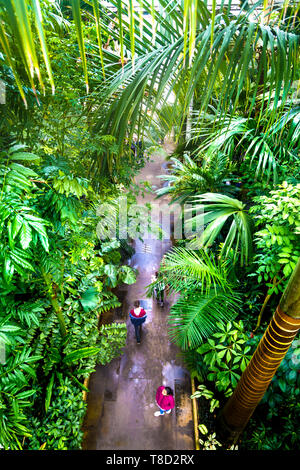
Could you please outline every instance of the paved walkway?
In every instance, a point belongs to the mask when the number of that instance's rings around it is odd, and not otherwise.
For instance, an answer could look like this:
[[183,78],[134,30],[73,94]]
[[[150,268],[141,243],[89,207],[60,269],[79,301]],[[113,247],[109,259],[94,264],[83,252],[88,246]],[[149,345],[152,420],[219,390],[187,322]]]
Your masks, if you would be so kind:
[[[171,246],[171,240],[149,240],[135,242],[135,253],[129,264],[138,269],[139,273],[136,284],[123,288],[122,308],[116,315],[115,321],[127,321],[128,336],[124,354],[106,366],[98,366],[90,381],[88,399],[88,409],[84,427],[84,438],[83,449],[96,450],[194,450],[192,411],[191,402],[189,398],[191,393],[189,376],[178,356],[179,349],[168,340],[166,321],[170,304],[166,303],[164,309],[157,306],[155,301],[146,298],[145,288],[151,281],[151,275],[158,269],[162,256]],[[163,155],[155,154],[136,178],[136,182],[148,181],[154,187],[159,187],[163,182],[156,176],[165,172],[165,163]],[[171,414],[157,417],[153,415],[158,409],[155,403],[155,392],[159,385],[169,386],[174,390],[176,407]],[[143,326],[141,345],[137,345],[134,335],[134,329],[128,318],[128,313],[135,299],[140,300],[149,315]],[[138,203],[154,202],[154,195],[147,193],[145,197],[139,196]],[[160,199],[156,203],[163,204],[164,200]]]

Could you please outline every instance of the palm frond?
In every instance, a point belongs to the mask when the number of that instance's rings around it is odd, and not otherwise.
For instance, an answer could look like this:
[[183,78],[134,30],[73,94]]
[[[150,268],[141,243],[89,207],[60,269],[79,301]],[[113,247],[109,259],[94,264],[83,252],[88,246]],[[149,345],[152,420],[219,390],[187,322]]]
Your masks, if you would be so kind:
[[222,262],[216,263],[212,256],[204,251],[195,251],[177,247],[174,247],[167,252],[163,258],[160,268],[160,273],[162,274],[165,284],[167,284],[170,291],[177,292],[181,292],[187,289],[197,288],[203,292],[209,290],[214,286],[218,286],[222,289],[226,289],[230,290],[230,284],[227,279],[226,268],[226,263]]
[[183,350],[194,349],[198,347],[213,333],[218,330],[217,323],[220,322],[224,324],[236,317],[239,298],[238,294],[230,292],[230,293],[218,290],[212,289],[204,295],[200,292],[195,292],[191,295],[183,296],[171,307],[170,313],[168,319],[168,329],[171,340],[177,344]]
[[235,255],[235,260],[240,259],[241,265],[248,263],[251,257],[252,251],[252,223],[244,204],[238,200],[222,194],[208,193],[195,197],[194,201],[198,204],[198,208],[203,208],[204,214],[193,216],[186,222],[188,228],[197,222],[200,216],[205,228],[193,242],[192,246],[199,247],[207,247],[212,245],[220,234],[222,230],[226,230],[227,234],[223,233],[224,237],[222,241],[221,256],[227,257],[232,248]]
[[197,194],[209,191],[221,191],[226,189],[225,179],[229,172],[229,162],[227,157],[223,154],[219,152],[209,156],[203,155],[201,161],[198,154],[199,161],[193,160],[185,154],[182,162],[174,157],[171,158],[172,166],[170,170],[170,174],[158,176],[163,180],[169,183],[161,188],[156,191],[157,196],[160,197],[166,194],[170,194],[172,202],[184,203]]

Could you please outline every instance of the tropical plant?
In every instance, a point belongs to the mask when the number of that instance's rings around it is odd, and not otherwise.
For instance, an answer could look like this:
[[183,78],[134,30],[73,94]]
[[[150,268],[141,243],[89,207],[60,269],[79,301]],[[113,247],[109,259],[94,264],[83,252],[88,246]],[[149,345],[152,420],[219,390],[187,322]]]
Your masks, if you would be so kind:
[[295,268],[300,255],[299,244],[299,229],[300,225],[299,208],[300,185],[292,185],[285,182],[266,196],[254,197],[255,205],[251,206],[250,213],[254,215],[255,225],[259,230],[254,233],[254,240],[256,247],[256,254],[254,258],[254,262],[256,269],[254,273],[250,273],[249,276],[256,277],[259,284],[263,283],[268,288],[264,302],[259,314],[256,329],[259,325],[264,311],[270,298],[273,294],[277,295],[284,290],[289,276]]
[[224,190],[226,186],[225,179],[229,172],[227,158],[220,154],[215,155],[212,159],[208,160],[203,158],[202,162],[193,160],[185,154],[182,162],[174,157],[171,158],[172,165],[170,169],[170,174],[158,176],[164,181],[169,184],[155,191],[159,197],[167,194],[171,196],[171,202],[185,203],[192,197],[198,194],[209,192],[218,192]]
[[183,350],[197,348],[204,340],[212,335],[214,331],[218,330],[220,320],[225,323],[236,317],[239,301],[239,297],[237,293],[225,292],[221,289],[213,288],[207,294],[203,295],[200,290],[189,290],[186,295],[181,295],[180,299],[171,307],[168,319],[169,333],[171,340],[175,342]]
[[202,345],[197,349],[198,357],[205,367],[206,371],[205,375],[209,381],[213,381],[217,390],[224,392],[225,396],[231,395],[243,371],[244,371],[251,357],[249,354],[251,347],[247,344],[249,339],[245,333],[242,321],[237,322],[228,322],[226,326],[218,323],[217,325],[220,331],[216,332]]
[[170,338],[184,350],[196,348],[209,336],[218,329],[217,322],[225,323],[236,316],[240,296],[234,291],[227,274],[225,263],[216,263],[214,259],[205,252],[199,252],[175,247],[164,255],[160,268],[160,278],[148,287],[148,295],[150,295],[155,284],[162,279],[170,292],[180,293],[180,297],[171,308],[168,320]]
[[[300,340],[295,340],[292,344],[286,355],[280,365],[277,372],[265,394],[261,402],[261,406],[267,409],[267,420],[277,416],[285,416],[285,414],[280,411],[287,405],[291,406],[296,405],[300,391],[299,389],[300,381],[298,370],[299,363],[300,344]],[[294,422],[297,422],[294,417]]]
[[[135,131],[139,135],[143,134],[143,127],[153,115],[158,104],[164,105],[173,91],[185,85],[184,111],[179,129],[180,133],[190,109],[196,90],[200,121],[218,90],[218,102],[216,112],[220,126],[230,106],[233,113],[241,100],[246,101],[248,115],[256,106],[256,111],[262,115],[272,101],[273,110],[284,106],[288,99],[293,83],[296,78],[298,36],[291,31],[296,20],[297,10],[291,2],[290,18],[294,20],[289,24],[281,19],[286,17],[286,9],[279,8],[279,17],[275,15],[270,22],[264,9],[260,15],[256,5],[235,15],[224,3],[216,15],[215,1],[210,12],[204,2],[195,1],[170,4],[160,0],[161,9],[155,11],[150,2],[142,2],[143,8],[153,20],[153,24],[136,10],[133,3],[112,0],[110,4],[117,8],[117,14],[112,18],[109,9],[103,6],[100,10],[98,1],[93,1],[93,9],[88,12],[88,17],[94,21],[104,79],[109,76],[109,86],[103,84],[95,111],[94,132],[115,136],[122,156],[124,139],[129,136],[130,141]],[[31,87],[35,91],[34,74],[43,90],[45,84],[38,59],[37,48],[41,52],[47,75],[53,89],[54,82],[43,23],[47,3],[41,5],[39,0],[20,3],[15,0],[2,3],[1,47],[15,77],[21,94],[25,98],[18,72],[14,66],[13,37],[16,44]],[[88,64],[79,0],[72,0],[71,4],[84,78],[88,91]],[[110,64],[106,67],[106,61],[111,53],[103,43],[103,32],[119,42],[119,72],[110,75]],[[32,22],[35,22],[39,38],[36,48],[33,38]],[[256,15],[256,21],[250,21],[250,14]],[[196,89],[200,80],[203,85],[200,90]],[[285,28],[276,27],[276,21]],[[110,162],[107,166],[112,170]]]
[[[299,288],[300,266],[300,259],[295,269],[284,292],[274,315],[266,331],[254,353],[248,365],[244,371],[232,395],[221,411],[219,425],[219,434],[224,443],[235,443],[237,439],[245,427],[253,413],[256,407],[263,397],[275,374],[280,364],[284,358],[296,335],[300,327],[299,308],[299,304],[300,292]],[[267,368],[265,367],[266,359],[268,364]],[[223,424],[226,423],[226,431]],[[281,338],[285,338],[283,343]],[[259,370],[256,368],[258,363]],[[259,371],[263,371],[263,375]]]
[[4,449],[10,449],[14,450],[22,448],[22,438],[30,436],[31,431],[27,422],[27,409],[32,406],[34,397],[38,391],[38,387],[36,381],[36,376],[35,363],[41,359],[41,356],[32,354],[32,350],[26,346],[21,347],[20,344],[14,354],[10,354],[4,364],[0,364],[0,443]]
[[[272,179],[273,185],[278,183],[278,178],[281,172],[281,165],[286,163],[291,164],[297,160],[297,154],[299,150],[299,110],[298,106],[292,107],[293,103],[287,103],[287,108],[275,110],[271,107],[266,107],[264,114],[258,118],[249,116],[244,117],[232,115],[225,118],[221,129],[216,129],[210,124],[214,122],[214,116],[206,117],[208,124],[206,129],[203,125],[200,130],[194,129],[196,144],[200,134],[205,139],[196,146],[198,152],[206,153],[209,158],[214,155],[218,155],[219,152],[223,152],[229,160],[238,162],[245,161],[250,169],[254,168],[254,179],[264,180],[268,185]],[[276,111],[276,119],[272,118],[273,122],[269,127],[265,124],[270,120],[270,115],[274,115]],[[267,131],[264,130],[268,127]]]
[[103,365],[107,364],[117,357],[121,355],[126,344],[127,334],[127,329],[126,324],[122,322],[123,323],[114,323],[107,325],[102,325],[100,329],[100,341],[99,343],[100,349],[99,353],[97,357],[97,362]]
[[[79,448],[82,435],[80,429],[84,408],[81,390],[88,391],[82,382],[93,372],[96,362],[105,364],[121,353],[126,341],[126,326],[122,324],[107,325],[98,331],[99,318],[102,312],[121,305],[111,288],[121,283],[135,283],[135,272],[121,261],[120,244],[119,240],[99,241],[96,232],[97,215],[86,210],[90,202],[96,197],[88,181],[60,171],[47,171],[42,175],[40,157],[26,150],[23,145],[14,145],[6,152],[1,153],[1,187],[0,206],[1,228],[0,240],[2,261],[1,286],[0,340],[5,343],[4,360],[0,367],[0,442],[5,449],[30,448],[35,445],[57,448]],[[74,414],[79,414],[75,421],[71,415],[69,427],[59,425],[64,422],[63,392],[58,409],[52,406],[64,381],[68,381],[68,392],[74,403]],[[41,422],[41,434],[36,437],[32,427],[40,428],[36,422]],[[57,426],[50,422],[55,414]]]
[[[299,448],[299,435],[297,431],[300,411],[299,403],[295,400],[291,403],[289,399],[285,405],[280,407],[280,414],[281,418],[274,419],[271,421],[267,420],[266,416],[261,414],[261,416],[254,415],[252,422],[249,423],[249,428],[245,431],[241,445],[241,450],[245,448],[245,447],[250,450],[270,450],[275,449],[287,451],[293,451]],[[261,406],[260,409],[260,413],[262,413]]]
[[214,393],[206,388],[206,386],[202,384],[197,387],[197,389],[194,394],[190,397],[191,399],[204,397],[206,399],[210,401],[210,407],[209,409],[210,413],[213,413],[217,407],[218,408],[220,405],[220,401],[214,398]]
[[[179,143],[173,157],[173,173],[161,179],[170,184],[157,193],[170,195],[172,202],[194,202],[203,208],[204,229],[196,252],[191,244],[169,251],[162,262],[160,276],[170,292],[180,295],[169,316],[170,335],[192,363],[192,373],[213,382],[218,396],[230,394],[244,368],[240,384],[222,415],[236,438],[248,419],[238,401],[251,402],[246,412],[252,414],[256,404],[246,379],[256,380],[254,365],[247,366],[249,349],[243,329],[235,322],[243,289],[253,273],[258,282],[243,299],[243,312],[250,324],[254,316],[246,308],[268,291],[260,313],[273,293],[278,295],[295,265],[297,250],[297,190],[299,138],[298,80],[299,8],[292,0],[276,6],[265,1],[249,6],[247,1],[238,12],[231,11],[231,2],[211,3],[195,0],[178,2],[159,0],[157,9],[147,0],[137,3],[113,0],[109,2],[69,0],[0,0],[0,80],[6,88],[6,104],[1,104],[0,133],[0,311],[0,340],[6,347],[0,349],[0,445],[6,449],[79,449],[82,437],[81,424],[85,409],[82,397],[84,382],[98,363],[105,364],[121,353],[127,337],[125,324],[105,324],[98,330],[100,315],[121,305],[114,290],[120,283],[134,284],[137,273],[123,262],[129,247],[116,238],[102,237],[104,224],[96,209],[108,203],[107,226],[118,217],[117,197],[131,186],[133,176],[145,161],[132,155],[131,140],[144,141],[150,132],[154,141],[168,133]],[[267,393],[274,413],[262,402],[264,417],[276,421],[280,412],[284,413],[282,449],[298,444],[291,417],[297,414],[295,365],[288,354]],[[293,287],[295,298],[290,302],[289,290],[281,302],[276,317],[280,324],[290,315],[289,322],[297,325],[297,289]],[[250,212],[257,227],[254,244],[257,267],[252,268],[252,225],[248,212],[253,196],[259,196]],[[218,445],[215,434],[202,423],[200,431],[209,436],[204,448]],[[260,353],[268,349],[270,328],[261,342]],[[269,186],[285,180],[289,183],[269,194]],[[263,368],[264,356],[254,355],[255,364]],[[282,344],[272,336],[277,349],[284,355]],[[273,435],[266,446],[279,446]],[[284,338],[289,328],[281,328],[278,333]],[[253,435],[253,445],[265,446]],[[190,226],[198,225],[191,212]],[[203,388],[197,393],[212,395]],[[283,405],[280,397],[290,395]],[[218,404],[211,399],[211,411]],[[270,431],[258,424],[258,430]]]
[[[250,261],[252,254],[252,222],[248,214],[244,203],[238,200],[222,194],[206,193],[199,196],[195,196],[192,200],[197,206],[198,211],[203,210],[203,214],[199,214],[191,217],[186,223],[187,227],[190,228],[200,220],[204,226],[203,232],[196,236],[196,238],[190,242],[192,247],[209,247],[216,241],[219,234],[224,228],[224,238],[218,242],[221,244],[220,255],[226,258],[230,256],[230,251],[233,250],[233,263],[240,259],[240,265],[246,264]],[[191,212],[195,209],[187,209]],[[229,219],[232,219],[230,226]]]
[[206,436],[205,435],[205,439],[199,439],[200,444],[203,446],[202,450],[217,450],[217,448],[222,446],[222,445],[216,438],[216,433],[213,433]]
[[[260,229],[254,235],[255,242],[258,252],[254,261],[258,266],[256,272],[259,283],[263,279],[269,283],[275,278],[279,279],[283,278],[287,279],[293,271],[297,263],[300,253],[298,248],[299,244],[300,224],[299,210],[300,202],[300,185],[292,185],[285,182],[277,188],[279,189],[271,191],[268,196],[261,196],[253,199],[256,204],[251,207],[250,213],[254,214],[256,227]],[[285,284],[278,285],[277,290],[274,288],[275,294],[284,290]]]
[[[187,42],[187,32],[181,36],[174,33],[174,39],[165,46],[163,40],[161,46],[146,55],[136,57],[134,65],[135,74],[131,73],[132,64],[127,64],[121,74],[113,81],[110,89],[104,91],[105,102],[108,102],[107,116],[104,122],[104,129],[113,135],[118,135],[120,143],[125,133],[125,122],[130,121],[130,134],[136,124],[138,134],[141,130],[143,117],[139,114],[139,109],[143,109],[143,114],[152,113],[160,100],[165,101],[175,87],[187,82],[182,121],[179,133],[184,123],[199,80],[205,82],[197,97],[199,105],[199,120],[201,120],[218,87],[218,95],[217,116],[227,110],[233,96],[232,111],[237,107],[245,82],[250,73],[252,83],[249,110],[253,109],[257,95],[263,92],[264,98],[261,102],[260,109],[261,113],[273,98],[275,108],[283,95],[282,106],[287,96],[294,78],[285,80],[292,71],[282,65],[285,77],[277,76],[280,61],[285,59],[277,54],[277,41],[281,42],[284,36],[284,43],[289,43],[289,63],[296,63],[296,37],[286,36],[278,29],[270,34],[267,26],[250,22],[247,15],[240,15],[236,21],[232,15],[227,16],[224,11],[212,17],[202,4],[198,3],[200,12],[207,14],[205,18],[200,16],[193,29],[196,33],[193,40],[191,35],[189,39],[192,43],[188,61]],[[182,27],[184,32],[186,23],[182,24],[178,14],[174,22],[178,25],[178,33]],[[262,66],[267,63],[266,55],[271,54],[270,68]],[[118,96],[118,103],[108,101],[116,92]],[[253,57],[261,43],[261,47],[258,61]],[[243,54],[243,61],[239,60],[241,47],[248,52]],[[259,70],[257,74],[251,74],[255,63]],[[222,86],[217,86],[220,76],[223,76]],[[112,112],[116,117],[112,129]],[[223,125],[223,118],[218,118],[218,124]],[[128,100],[128,96],[134,96],[136,100]],[[263,91],[259,85],[265,83]],[[154,94],[156,99],[149,99]],[[246,97],[250,96],[248,88]],[[122,87],[126,82],[126,88]],[[193,8],[192,2],[189,7]]]

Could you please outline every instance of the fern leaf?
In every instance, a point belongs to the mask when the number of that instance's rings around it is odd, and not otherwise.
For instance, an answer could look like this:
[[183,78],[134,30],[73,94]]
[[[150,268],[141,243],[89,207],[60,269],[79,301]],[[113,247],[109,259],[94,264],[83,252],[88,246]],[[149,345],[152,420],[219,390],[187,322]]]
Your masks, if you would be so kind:
[[26,221],[24,221],[20,233],[20,241],[21,245],[24,250],[28,248],[32,239],[32,230],[31,228]]

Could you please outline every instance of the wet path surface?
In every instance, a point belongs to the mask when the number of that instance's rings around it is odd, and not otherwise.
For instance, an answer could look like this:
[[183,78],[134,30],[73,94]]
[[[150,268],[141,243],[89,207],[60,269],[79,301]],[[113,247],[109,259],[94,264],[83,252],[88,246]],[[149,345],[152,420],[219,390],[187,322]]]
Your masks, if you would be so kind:
[[[129,264],[138,269],[139,273],[136,284],[122,287],[122,308],[118,311],[116,321],[126,321],[128,329],[127,343],[123,355],[106,366],[98,366],[90,381],[88,399],[88,409],[84,425],[84,435],[83,449],[96,450],[181,450],[194,449],[193,429],[190,381],[189,375],[178,356],[179,349],[169,341],[166,322],[171,300],[165,303],[164,308],[159,307],[155,301],[146,297],[145,288],[151,281],[151,277],[159,267],[162,256],[171,246],[171,240],[144,239],[144,243],[138,240],[134,242],[135,253]],[[148,181],[154,189],[162,185],[161,180],[156,176],[164,173],[166,168],[163,155],[155,154],[136,178],[136,182]],[[176,407],[171,414],[155,417],[154,412],[158,410],[155,400],[155,391],[161,385],[170,386],[174,391]],[[133,326],[127,316],[135,299],[140,300],[148,315],[143,327],[140,346],[136,343]],[[148,193],[138,197],[138,203],[154,202],[154,193]],[[162,198],[154,203],[162,205],[166,203]]]

